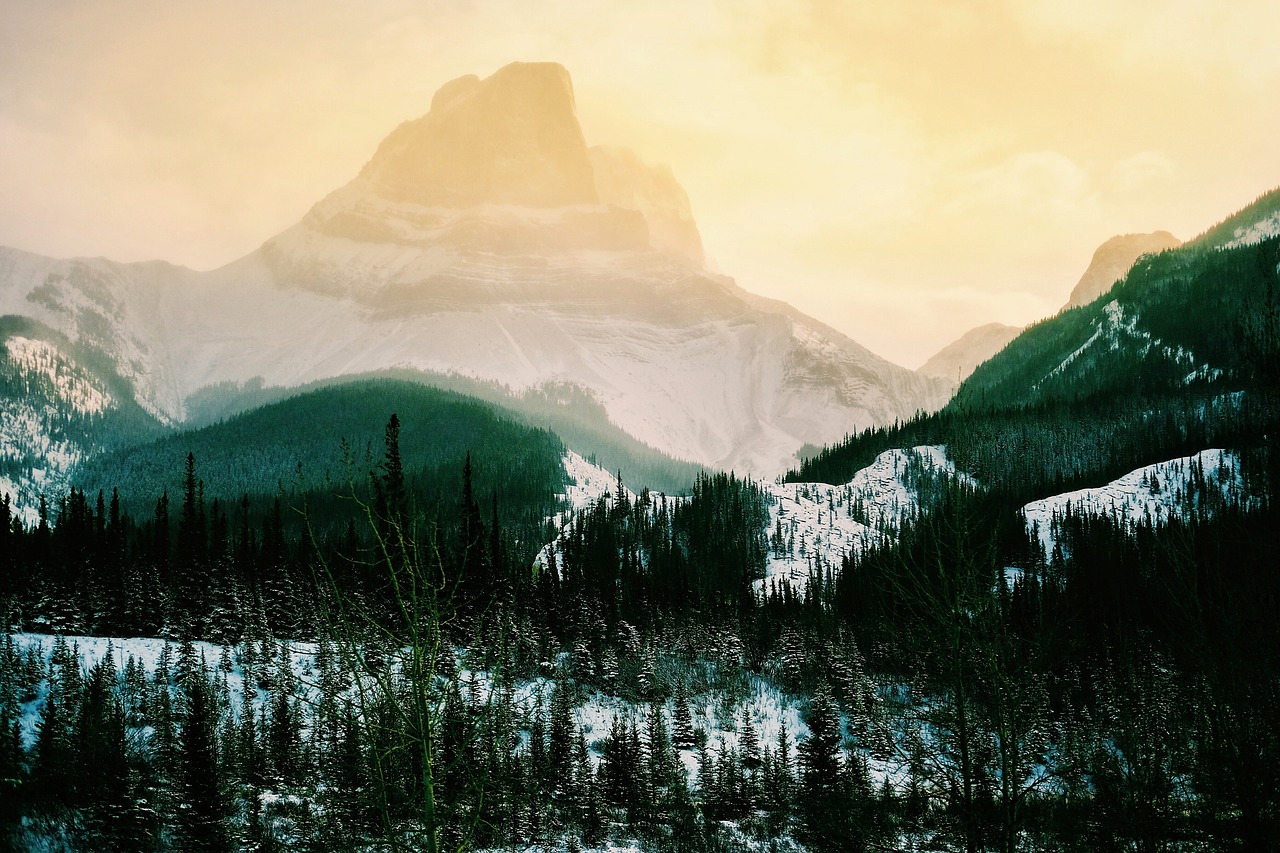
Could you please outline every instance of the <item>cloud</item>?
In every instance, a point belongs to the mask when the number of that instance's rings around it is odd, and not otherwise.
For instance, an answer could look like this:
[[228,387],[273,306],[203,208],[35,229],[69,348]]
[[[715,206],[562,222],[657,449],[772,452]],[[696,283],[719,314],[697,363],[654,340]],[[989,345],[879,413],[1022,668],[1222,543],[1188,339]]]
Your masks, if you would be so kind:
[[1151,184],[1165,182],[1176,173],[1176,165],[1173,160],[1162,152],[1152,150],[1139,152],[1116,162],[1110,170],[1108,190],[1120,193],[1126,193],[1143,188]]
[[959,175],[955,180],[958,192],[946,206],[950,213],[966,215],[1000,214],[1039,219],[1072,219],[1097,209],[1097,201],[1087,170],[1059,152],[1038,151],[1017,154],[993,166]]

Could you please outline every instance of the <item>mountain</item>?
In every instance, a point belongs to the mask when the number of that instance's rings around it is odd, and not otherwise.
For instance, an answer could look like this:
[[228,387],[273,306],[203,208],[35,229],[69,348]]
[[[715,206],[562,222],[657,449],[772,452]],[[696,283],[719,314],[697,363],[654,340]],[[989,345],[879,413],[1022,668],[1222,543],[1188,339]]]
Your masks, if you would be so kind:
[[[1180,246],[1180,241],[1168,232],[1158,231],[1146,234],[1127,234],[1110,238],[1096,250],[1089,265],[1071,293],[1066,308],[1079,307],[1107,292],[1121,279],[1141,256]],[[1018,336],[1022,329],[997,323],[992,323],[972,329],[939,351],[917,370],[921,374],[948,383],[951,390],[957,388],[978,366],[992,357]]]
[[980,364],[1002,349],[1022,332],[1020,328],[997,323],[990,323],[970,330],[955,341],[943,348],[916,370],[923,375],[951,383],[955,388]]
[[545,505],[561,485],[563,446],[552,433],[526,425],[502,409],[460,394],[402,380],[368,379],[317,388],[198,429],[176,432],[139,445],[115,449],[86,461],[75,474],[79,485],[89,494],[118,488],[125,509],[143,516],[163,489],[176,493],[189,452],[194,454],[205,499],[233,506],[246,494],[261,500],[281,493],[344,492],[351,486],[364,488],[367,475],[383,461],[384,429],[392,412],[400,419],[400,449],[406,476],[417,494],[431,496],[439,490],[451,501],[466,456],[470,454],[482,496],[495,489],[509,502]]
[[1083,306],[1068,309],[1029,327],[972,372],[943,410],[890,429],[873,429],[820,451],[787,476],[791,481],[843,483],[887,448],[943,444],[956,467],[1022,504],[1074,489],[1099,487],[1138,468],[1216,448],[1253,448],[1266,441],[1280,416],[1280,305],[1280,240],[1276,237],[1280,191],[1270,193],[1199,237],[1173,249],[1142,256],[1112,290]]
[[1198,236],[1191,242],[1202,248],[1233,248],[1253,244],[1280,236],[1280,187],[1261,195],[1255,201]]
[[0,312],[29,318],[105,358],[130,386],[134,404],[163,424],[180,424],[190,416],[188,401],[208,387],[293,387],[333,377],[405,369],[503,383],[515,394],[569,388],[596,401],[614,422],[643,443],[696,463],[772,475],[792,463],[798,447],[832,441],[853,428],[901,420],[945,401],[942,385],[878,357],[849,338],[781,303],[751,295],[707,268],[687,197],[668,169],[651,168],[630,151],[588,147],[580,130],[568,72],[551,63],[514,63],[486,78],[464,77],[441,86],[427,115],[396,128],[355,178],[317,203],[301,221],[248,255],[214,271],[198,272],[160,262],[122,264],[102,259],[57,260],[0,249]]
[[25,318],[4,315],[0,320],[0,495],[10,495],[24,523],[37,523],[41,493],[53,498],[64,491],[74,470],[85,459],[128,443],[160,434],[163,425],[133,401],[130,384],[116,373],[112,364],[87,344],[74,344],[50,328]]
[[[1108,293],[1032,326],[1007,347],[973,373],[956,394],[953,405],[1027,404],[1052,400],[1081,399],[1100,394],[1177,394],[1187,389],[1208,388],[1233,389],[1260,381],[1276,352],[1274,304],[1279,246],[1274,236],[1266,238],[1274,213],[1255,204],[1198,238],[1176,248],[1141,257]],[[1242,234],[1258,235],[1252,242],[1239,239]]]
[[1180,245],[1180,241],[1166,230],[1154,232],[1118,235],[1107,240],[1096,250],[1089,265],[1071,293],[1066,307],[1077,307],[1087,304],[1110,290],[1115,283],[1123,278],[1136,261],[1143,255],[1163,251]]

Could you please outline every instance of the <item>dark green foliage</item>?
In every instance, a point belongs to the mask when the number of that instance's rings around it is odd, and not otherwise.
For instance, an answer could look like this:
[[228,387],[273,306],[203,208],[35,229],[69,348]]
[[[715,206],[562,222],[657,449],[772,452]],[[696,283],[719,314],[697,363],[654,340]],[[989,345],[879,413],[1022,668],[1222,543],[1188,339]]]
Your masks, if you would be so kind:
[[546,502],[561,484],[560,443],[554,435],[524,426],[490,405],[450,392],[402,381],[370,380],[314,390],[195,431],[176,434],[146,445],[103,456],[85,464],[78,478],[95,489],[119,486],[125,509],[136,512],[174,481],[174,473],[192,453],[202,470],[218,474],[205,480],[204,497],[234,504],[247,492],[252,497],[273,497],[282,490],[299,496],[314,492],[313,503],[361,477],[382,460],[388,413],[398,412],[398,446],[404,487],[418,496],[421,508],[454,494],[450,482],[468,452],[485,475],[477,487],[483,495],[496,488],[507,503]]
[[179,738],[179,781],[177,811],[177,827],[183,850],[195,853],[222,853],[231,849],[228,828],[229,813],[222,788],[222,771],[218,759],[218,747],[216,741],[216,711],[205,673],[201,670],[187,684],[185,690],[186,709]]

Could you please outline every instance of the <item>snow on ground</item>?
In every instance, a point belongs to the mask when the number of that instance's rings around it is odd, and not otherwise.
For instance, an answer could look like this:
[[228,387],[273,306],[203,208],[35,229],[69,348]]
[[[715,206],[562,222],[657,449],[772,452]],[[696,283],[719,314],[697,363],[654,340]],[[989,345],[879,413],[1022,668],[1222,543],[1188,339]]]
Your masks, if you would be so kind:
[[[577,511],[591,506],[602,496],[609,497],[616,494],[618,485],[617,476],[572,451],[568,451],[563,458],[564,468],[569,481],[565,493],[560,496],[569,506],[560,514],[559,523],[562,525],[568,522]],[[634,499],[636,495],[627,488],[628,499]]]
[[26,390],[0,401],[0,462],[8,463],[10,475],[0,477],[0,495],[10,494],[15,514],[24,524],[30,526],[38,522],[39,497],[43,493],[52,498],[67,488],[71,469],[83,459],[83,448],[66,438],[61,427],[71,416],[96,416],[107,410],[114,402],[110,394],[47,342],[16,336],[4,340],[0,363],[10,380]]
[[[557,496],[562,499],[564,507],[559,513],[548,520],[556,525],[558,532],[555,538],[544,547],[535,558],[535,564],[541,571],[551,565],[553,556],[558,566],[560,562],[559,542],[563,534],[578,512],[593,505],[602,497],[609,501],[618,491],[618,477],[573,451],[567,451],[563,458],[563,464],[568,480],[565,493]],[[623,486],[629,500],[635,500],[636,494]]]
[[49,383],[57,397],[72,410],[81,414],[98,414],[106,410],[113,402],[110,394],[94,385],[83,372],[73,367],[61,354],[57,348],[47,342],[15,336],[5,340],[5,347],[9,358],[26,376],[39,377]]
[[848,483],[836,486],[820,483],[790,483],[765,485],[770,497],[770,548],[765,579],[757,582],[757,588],[766,589],[776,580],[787,579],[795,590],[803,589],[814,567],[837,565],[846,554],[863,549],[892,534],[902,522],[916,512],[919,505],[918,483],[920,477],[959,477],[972,484],[970,477],[956,470],[942,446],[919,446],[909,449],[896,449],[883,452],[870,465],[856,473]]
[[[86,673],[109,653],[118,673],[123,673],[130,656],[142,665],[149,677],[153,676],[164,650],[168,646],[172,666],[176,667],[181,644],[164,638],[118,638],[87,636],[65,636],[61,638],[79,659]],[[225,682],[234,697],[242,695],[244,683],[244,671],[235,648],[231,647],[232,665],[230,671],[223,672],[219,667],[224,646],[205,642],[194,642],[195,653],[219,679]],[[311,697],[316,691],[315,643],[289,641],[291,671],[298,681],[300,692]],[[20,729],[24,747],[29,749],[35,744],[37,723],[49,686],[46,679],[33,700],[23,703],[20,712]],[[58,638],[41,634],[17,633],[11,635],[20,654],[32,647],[48,663]],[[255,707],[260,711],[266,696],[265,691],[259,689],[255,701]],[[232,712],[238,712],[239,701],[231,701]],[[274,641],[275,648],[279,648],[282,641]],[[264,675],[259,662],[259,677]]]
[[1280,235],[1280,210],[1265,218],[1246,227],[1236,228],[1233,233],[1233,239],[1224,244],[1224,248],[1231,249],[1255,244]]
[[[718,757],[725,748],[740,749],[740,728],[744,710],[749,714],[761,747],[776,748],[780,727],[785,726],[793,757],[797,742],[808,738],[808,729],[802,719],[802,700],[782,692],[774,683],[758,676],[749,676],[745,697],[714,689],[688,698],[694,726],[707,734],[709,752]],[[163,638],[61,637],[86,673],[109,653],[118,673],[123,673],[130,657],[142,665],[149,679],[153,678],[166,646],[176,672],[181,644]],[[593,762],[599,765],[602,742],[609,734],[615,715],[644,727],[649,706],[593,690],[574,710],[575,721],[585,736]],[[225,683],[229,692],[229,713],[238,717],[245,676],[237,646],[229,647],[230,669],[220,669],[224,646],[198,641],[194,650],[218,680]],[[527,744],[527,727],[539,710],[545,723],[550,719],[553,681],[540,677],[518,682],[512,688],[513,702],[525,731],[522,741]],[[310,703],[318,700],[317,644],[289,640],[290,668],[302,694]],[[36,741],[37,723],[50,687],[46,678],[32,697],[21,705],[19,725],[24,748],[31,749]],[[10,635],[21,655],[34,648],[47,671],[57,637],[39,634],[18,633]],[[481,702],[488,701],[492,684],[489,673],[464,669],[458,673],[464,695],[473,695]],[[691,781],[697,782],[698,750],[686,749],[679,753]],[[260,713],[269,695],[258,684],[254,698],[255,710]],[[663,702],[668,728],[673,717],[674,699]],[[259,660],[256,671],[259,683],[268,674]],[[282,641],[273,641],[278,650]]]
[[1244,496],[1239,458],[1228,450],[1210,449],[1189,457],[1183,457],[1139,468],[1101,487],[1081,489],[1028,503],[1022,510],[1029,529],[1037,530],[1041,543],[1048,555],[1052,553],[1057,540],[1056,522],[1062,518],[1069,506],[1074,513],[1111,516],[1131,522],[1149,519],[1157,524],[1165,524],[1173,517],[1184,516],[1197,508],[1205,496],[1199,487],[1230,499]]

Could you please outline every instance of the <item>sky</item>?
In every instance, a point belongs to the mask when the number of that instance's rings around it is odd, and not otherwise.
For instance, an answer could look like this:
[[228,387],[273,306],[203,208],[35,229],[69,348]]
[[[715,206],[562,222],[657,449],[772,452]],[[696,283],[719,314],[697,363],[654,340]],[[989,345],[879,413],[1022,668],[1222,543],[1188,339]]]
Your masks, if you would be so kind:
[[573,75],[579,115],[588,143],[630,146],[649,162],[669,165],[689,194],[708,254],[717,268],[751,291],[788,301],[893,361],[913,367],[971,327],[992,321],[1022,325],[1057,311],[1101,242],[1114,234],[1165,229],[1187,240],[1280,182],[1280,49],[1280,5],[1269,0],[839,0],[538,0],[218,0],[8,0],[0,6],[0,244],[54,256],[99,255],[125,261],[161,258],[203,270],[231,262],[298,220],[314,202],[355,175],[394,126],[426,113],[436,87],[464,73],[486,76],[512,60],[560,61]]

